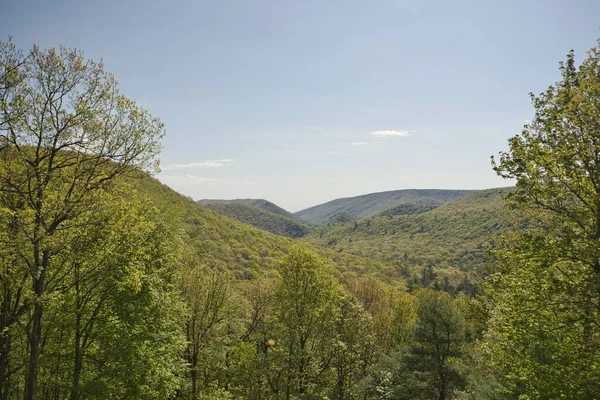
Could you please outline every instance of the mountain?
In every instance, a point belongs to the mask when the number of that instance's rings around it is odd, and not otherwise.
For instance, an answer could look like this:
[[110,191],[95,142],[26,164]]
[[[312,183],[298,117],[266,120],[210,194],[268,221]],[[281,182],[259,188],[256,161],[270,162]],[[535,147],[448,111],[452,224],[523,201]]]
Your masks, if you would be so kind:
[[203,205],[212,204],[210,205],[219,204],[241,204],[254,207],[259,209],[273,213],[294,220],[301,221],[300,219],[290,212],[280,207],[273,203],[263,199],[237,199],[231,200],[209,199],[203,199],[196,202]]
[[304,236],[310,232],[312,228],[307,225],[296,220],[282,215],[281,213],[277,214],[255,206],[241,203],[227,202],[219,203],[201,203],[206,207],[222,215],[236,219],[242,222],[267,231],[277,235],[295,238],[299,238]]
[[[154,206],[174,219],[181,234],[183,243],[205,264],[221,270],[229,270],[239,279],[253,279],[260,276],[277,276],[280,262],[283,256],[298,242],[286,237],[278,236],[222,215],[178,193],[148,175],[141,173],[129,180],[132,190],[136,190],[151,200]],[[306,244],[316,251],[323,260],[333,266],[339,279],[349,276],[368,275],[376,276],[400,288],[404,287],[404,281],[392,265],[384,261],[367,259],[363,257],[342,253],[315,245]]]
[[414,214],[414,210],[425,207],[433,208],[452,201],[472,192],[472,190],[451,190],[429,189],[408,189],[367,194],[353,197],[336,199],[329,202],[302,210],[295,213],[296,216],[313,225],[319,225],[327,223],[338,214],[342,214],[347,218],[358,219],[372,216],[396,207],[396,212],[401,214],[403,210],[397,207],[411,203],[413,211],[407,210],[409,214]]
[[502,193],[511,188],[475,191],[446,204],[418,214],[390,215],[382,214],[342,224],[323,225],[304,238],[309,242],[316,245],[329,247],[337,251],[389,262],[394,264],[408,276],[416,271],[422,271],[426,268],[431,268],[455,280],[460,279],[462,272],[477,271],[483,268],[486,246],[492,246],[504,230],[510,226],[506,211],[503,206]]

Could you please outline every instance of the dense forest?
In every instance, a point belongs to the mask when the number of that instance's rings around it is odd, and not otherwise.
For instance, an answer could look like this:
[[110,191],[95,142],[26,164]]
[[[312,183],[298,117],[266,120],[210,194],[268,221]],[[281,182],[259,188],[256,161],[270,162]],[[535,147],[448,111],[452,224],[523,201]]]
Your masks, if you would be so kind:
[[222,215],[236,219],[242,222],[278,235],[294,238],[299,238],[304,236],[310,232],[311,228],[303,222],[290,217],[269,211],[255,205],[251,205],[242,203],[224,202],[215,202],[205,201],[200,203]]
[[[117,81],[100,63],[85,59],[80,51],[66,48],[21,50],[9,41],[0,44],[0,399],[341,399],[595,399],[600,397],[600,80],[600,48],[593,48],[577,67],[572,51],[561,66],[562,79],[531,100],[536,117],[509,141],[509,149],[491,160],[497,175],[515,180],[516,187],[481,191],[400,191],[329,202],[293,216],[261,203],[203,206],[154,180],[165,125],[120,91]],[[282,221],[297,223],[304,233],[289,233]],[[300,224],[296,217],[303,217],[316,228]]]
[[438,289],[443,286],[446,291],[452,291],[458,286],[471,292],[476,275],[485,271],[486,256],[495,247],[503,232],[510,228],[512,224],[518,223],[503,206],[502,193],[508,193],[511,189],[490,189],[473,192],[452,202],[430,210],[421,203],[406,203],[402,209],[412,211],[396,215],[398,206],[371,217],[344,223],[332,223],[318,227],[304,239],[317,245],[334,249],[338,251],[389,262],[397,266],[411,286],[430,286]]

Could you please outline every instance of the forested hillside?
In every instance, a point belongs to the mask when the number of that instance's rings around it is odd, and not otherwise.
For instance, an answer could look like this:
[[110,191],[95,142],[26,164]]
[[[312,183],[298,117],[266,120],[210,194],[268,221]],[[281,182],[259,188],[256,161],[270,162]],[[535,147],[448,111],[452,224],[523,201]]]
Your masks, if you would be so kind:
[[230,200],[208,199],[204,199],[196,201],[200,204],[206,205],[211,204],[240,204],[250,206],[298,221],[302,221],[300,219],[290,212],[284,209],[269,201],[262,199],[238,199]]
[[293,238],[303,237],[311,231],[311,227],[294,219],[262,209],[252,205],[230,202],[217,203],[197,202],[222,215],[239,220],[239,221],[278,235]]
[[[181,195],[157,180],[146,175],[139,175],[129,183],[136,187],[164,212],[174,215],[180,222],[180,228],[185,233],[184,240],[202,263],[218,269],[232,271],[239,279],[250,279],[262,276],[275,276],[280,261],[294,243],[291,239],[275,235],[263,230],[221,215]],[[318,247],[314,249],[340,273],[339,277],[346,274],[353,276],[357,274],[373,273],[398,279],[396,283],[402,286],[402,280],[394,267],[387,262],[338,252],[330,249]]]
[[471,193],[451,202],[421,214],[391,215],[383,214],[346,223],[323,225],[306,237],[307,241],[343,252],[382,260],[402,266],[406,275],[423,282],[434,280],[424,275],[434,273],[449,277],[454,285],[465,276],[462,272],[481,271],[485,263],[485,254],[487,246],[491,246],[500,238],[500,234],[510,226],[504,215],[502,193],[510,189],[490,189]]
[[359,219],[375,215],[388,209],[396,208],[396,213],[401,213],[404,209],[400,205],[411,204],[405,211],[410,214],[420,207],[434,207],[444,204],[467,194],[472,191],[466,190],[409,189],[367,194],[353,197],[336,199],[329,202],[296,212],[295,215],[311,224],[316,225],[327,223],[331,220],[340,221],[342,215],[344,219]]

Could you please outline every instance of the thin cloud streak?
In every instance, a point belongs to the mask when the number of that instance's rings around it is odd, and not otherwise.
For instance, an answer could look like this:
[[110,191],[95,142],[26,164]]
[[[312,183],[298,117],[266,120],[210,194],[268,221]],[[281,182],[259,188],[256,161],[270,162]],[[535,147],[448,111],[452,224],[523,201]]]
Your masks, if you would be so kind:
[[201,184],[214,183],[215,181],[214,179],[206,178],[200,176],[189,174],[184,175],[159,175],[158,178],[161,182],[170,186],[172,185],[177,186],[197,185]]
[[163,171],[170,170],[178,170],[192,168],[216,168],[229,166],[233,162],[237,160],[233,159],[221,159],[219,160],[211,160],[200,162],[193,162],[185,164],[170,164],[163,167],[162,168]]
[[403,137],[408,136],[410,135],[408,131],[404,130],[397,131],[395,130],[379,130],[371,132],[371,135],[378,137]]

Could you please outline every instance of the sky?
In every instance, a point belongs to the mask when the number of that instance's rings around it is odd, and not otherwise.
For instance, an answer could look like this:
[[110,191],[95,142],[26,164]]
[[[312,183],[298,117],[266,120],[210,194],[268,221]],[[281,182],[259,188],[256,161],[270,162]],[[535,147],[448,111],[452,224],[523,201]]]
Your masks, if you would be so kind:
[[600,36],[600,2],[595,0],[411,1],[311,1],[264,1],[118,0],[92,1],[0,0],[0,41],[11,37],[20,48],[66,46],[81,49],[87,58],[104,60],[105,69],[115,74],[123,94],[137,101],[167,125],[158,178],[179,192],[196,199],[265,198],[293,212],[337,198],[379,191],[416,188],[479,189],[511,185],[494,174],[489,157],[507,149],[507,139],[517,134],[534,113],[527,93],[540,93],[559,79],[558,63],[573,48],[579,61]]

